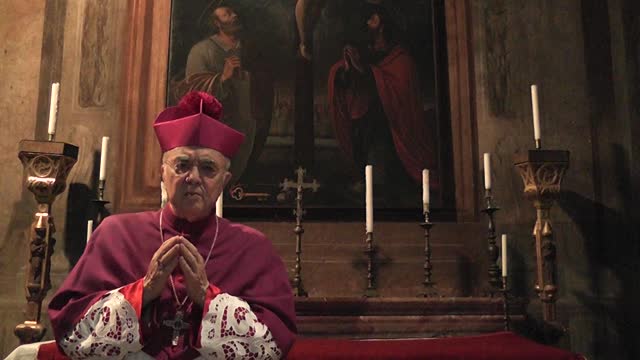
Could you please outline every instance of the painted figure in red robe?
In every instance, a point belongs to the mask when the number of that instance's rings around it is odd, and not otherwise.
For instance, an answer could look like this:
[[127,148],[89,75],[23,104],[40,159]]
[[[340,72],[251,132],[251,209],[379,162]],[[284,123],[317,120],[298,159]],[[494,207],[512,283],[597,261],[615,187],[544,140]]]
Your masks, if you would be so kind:
[[383,6],[373,4],[368,6],[365,18],[369,41],[365,49],[350,45],[344,47],[343,58],[330,69],[328,85],[328,96],[336,137],[342,150],[355,165],[359,175],[366,164],[374,165],[374,182],[382,186],[399,188],[401,178],[405,178],[407,184],[414,185],[420,182],[422,169],[435,167],[435,157],[425,119],[416,65],[410,54],[396,41],[390,16]]

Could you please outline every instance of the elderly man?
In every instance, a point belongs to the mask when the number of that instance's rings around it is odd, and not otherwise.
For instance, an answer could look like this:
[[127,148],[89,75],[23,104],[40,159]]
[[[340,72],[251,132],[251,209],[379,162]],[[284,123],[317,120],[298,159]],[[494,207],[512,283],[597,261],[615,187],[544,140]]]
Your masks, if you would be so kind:
[[162,359],[225,358],[277,359],[285,356],[293,342],[295,331],[293,299],[285,267],[266,237],[254,229],[215,216],[215,201],[230,178],[230,161],[244,139],[242,134],[218,121],[222,114],[222,107],[214,97],[205,93],[192,92],[186,95],[177,107],[168,108],[157,117],[154,127],[163,152],[161,171],[168,195],[168,205],[157,211],[116,215],[107,218],[95,231],[84,254],[50,302],[49,313],[59,348],[70,358],[153,358]]

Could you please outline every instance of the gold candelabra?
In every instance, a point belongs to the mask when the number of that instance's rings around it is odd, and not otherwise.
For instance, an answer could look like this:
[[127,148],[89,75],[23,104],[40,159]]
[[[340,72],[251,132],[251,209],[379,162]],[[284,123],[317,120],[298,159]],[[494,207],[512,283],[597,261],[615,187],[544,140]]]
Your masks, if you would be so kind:
[[524,185],[524,194],[526,198],[533,202],[536,212],[536,220],[533,231],[533,235],[535,242],[536,264],[536,280],[535,289],[543,305],[543,319],[547,322],[552,323],[556,321],[556,304],[558,288],[556,278],[556,248],[553,236],[553,230],[550,211],[554,201],[560,192],[564,174],[569,164],[569,151],[563,150],[541,150],[537,149],[528,151],[522,154],[516,154],[514,164],[522,178]]
[[29,244],[29,257],[27,265],[26,292],[27,304],[24,322],[16,326],[15,333],[22,344],[40,341],[44,335],[45,327],[40,321],[42,308],[42,302],[51,286],[50,275],[51,256],[54,250],[55,242],[53,235],[55,231],[54,221],[51,212],[52,204],[57,196],[65,190],[67,177],[78,157],[78,147],[70,144],[50,141],[44,141],[22,140],[19,146],[19,157],[26,171],[26,188],[33,193],[38,204],[34,214],[34,220],[31,226]]

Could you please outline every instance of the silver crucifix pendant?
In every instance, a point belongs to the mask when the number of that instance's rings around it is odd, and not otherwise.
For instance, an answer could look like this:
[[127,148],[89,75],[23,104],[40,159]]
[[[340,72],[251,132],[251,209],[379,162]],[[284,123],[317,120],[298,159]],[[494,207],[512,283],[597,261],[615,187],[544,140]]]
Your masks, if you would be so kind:
[[173,329],[172,340],[172,346],[178,346],[179,338],[181,334],[182,330],[187,330],[191,325],[183,320],[183,314],[182,310],[178,310],[175,315],[175,318],[172,320],[164,320],[162,324]]

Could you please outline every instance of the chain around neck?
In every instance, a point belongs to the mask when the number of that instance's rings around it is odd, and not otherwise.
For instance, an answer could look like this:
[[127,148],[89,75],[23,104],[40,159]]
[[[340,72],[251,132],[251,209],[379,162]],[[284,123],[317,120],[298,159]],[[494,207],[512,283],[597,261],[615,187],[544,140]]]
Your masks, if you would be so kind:
[[[174,297],[176,301],[178,310],[183,307],[189,297],[185,295],[184,300],[180,301],[175,287],[173,277],[170,273],[170,281]],[[216,214],[215,218],[216,220],[216,228],[214,238],[206,259],[204,260],[205,267],[211,257],[212,251],[217,241],[219,230],[219,220]],[[164,206],[160,212],[159,223],[160,233],[160,237],[161,243],[164,243],[163,222],[163,216]]]

